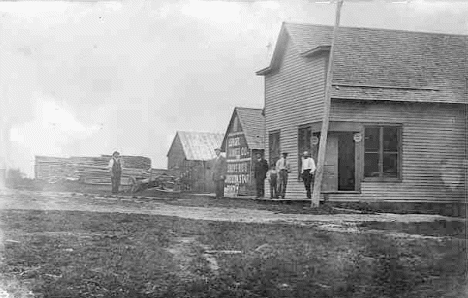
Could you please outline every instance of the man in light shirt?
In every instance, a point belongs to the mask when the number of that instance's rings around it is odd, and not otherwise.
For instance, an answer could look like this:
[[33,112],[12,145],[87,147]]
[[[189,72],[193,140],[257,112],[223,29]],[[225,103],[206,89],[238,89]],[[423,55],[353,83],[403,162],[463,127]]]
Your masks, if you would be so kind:
[[288,178],[288,173],[290,173],[290,165],[289,161],[286,160],[288,153],[284,152],[283,152],[281,157],[276,163],[276,170],[278,174],[278,197],[282,197],[284,200],[285,196]]
[[310,155],[308,151],[303,152],[302,165],[302,169],[301,171],[304,184],[307,194],[307,198],[311,200],[311,184],[316,167],[314,160],[310,157]]

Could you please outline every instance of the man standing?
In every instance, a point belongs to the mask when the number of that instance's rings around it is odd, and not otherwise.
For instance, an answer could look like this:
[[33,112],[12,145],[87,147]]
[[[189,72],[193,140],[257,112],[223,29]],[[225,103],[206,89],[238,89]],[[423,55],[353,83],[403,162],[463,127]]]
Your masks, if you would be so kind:
[[303,181],[307,194],[307,198],[311,200],[311,184],[314,172],[315,172],[316,168],[314,160],[311,157],[308,151],[303,152],[302,165],[302,170],[301,172]]
[[112,158],[109,162],[108,169],[109,169],[111,174],[112,194],[117,194],[119,191],[122,169],[122,165],[119,152],[115,151],[112,156]]
[[268,164],[266,160],[263,157],[261,153],[257,153],[256,155],[257,159],[254,166],[254,176],[256,184],[256,188],[257,198],[261,198],[264,197],[265,191],[264,186],[267,170],[268,172]]
[[226,178],[227,168],[227,163],[226,159],[222,156],[220,155],[221,151],[220,147],[215,149],[216,157],[213,162],[213,180],[215,184],[215,189],[216,199],[220,199],[224,197],[224,182]]
[[289,161],[286,160],[288,153],[284,152],[283,152],[281,158],[277,161],[276,165],[276,169],[278,173],[278,197],[282,197],[284,200],[285,196],[288,178],[288,173],[290,173],[290,166]]

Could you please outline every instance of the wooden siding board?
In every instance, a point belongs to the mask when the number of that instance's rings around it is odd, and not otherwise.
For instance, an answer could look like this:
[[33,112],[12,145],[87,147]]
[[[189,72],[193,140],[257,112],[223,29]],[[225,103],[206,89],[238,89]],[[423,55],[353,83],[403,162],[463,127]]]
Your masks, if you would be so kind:
[[[331,121],[344,121],[384,123],[399,123],[403,125],[402,166],[402,182],[373,182],[363,181],[361,185],[361,194],[342,193],[338,194],[329,194],[330,199],[368,200],[445,201],[459,200],[463,198],[463,179],[459,179],[464,156],[464,143],[466,132],[462,110],[459,105],[411,103],[387,103],[382,96],[377,104],[373,101],[334,100],[332,106]],[[287,42],[279,69],[265,77],[265,94],[266,138],[271,131],[279,130],[282,150],[288,151],[292,169],[288,180],[287,198],[305,198],[305,192],[302,184],[297,178],[297,130],[300,124],[322,121],[326,55],[321,55],[308,59],[299,56],[298,50],[293,43]],[[441,174],[441,160],[449,160],[447,164]],[[265,140],[265,153],[269,153],[269,141]],[[267,196],[269,189],[267,184]]]
[[[349,120],[358,122],[402,123],[403,131],[402,182],[397,183],[383,182],[371,182],[363,181],[361,185],[362,194],[351,196],[356,199],[363,200],[375,199],[418,200],[450,201],[463,199],[463,170],[462,161],[464,157],[464,139],[466,135],[463,115],[458,105],[402,104],[397,103],[391,104],[361,103],[345,100],[333,100],[331,112],[331,121]],[[347,198],[350,194],[332,194],[329,199]],[[445,166],[441,163],[445,161]]]
[[[298,51],[292,43],[287,42],[282,62],[278,71],[265,77],[265,113],[266,137],[268,138],[269,132],[280,130],[280,138],[281,150],[289,153],[288,158],[291,164],[291,172],[289,176],[286,197],[296,198],[305,198],[305,191],[302,182],[298,181],[297,172],[298,154],[297,139],[298,127],[301,125],[322,120],[325,77],[326,65],[326,55],[318,55],[312,58],[305,58],[301,56]],[[265,141],[265,150],[268,161],[269,147],[269,142],[267,138]],[[270,196],[268,182],[266,188],[266,196]]]

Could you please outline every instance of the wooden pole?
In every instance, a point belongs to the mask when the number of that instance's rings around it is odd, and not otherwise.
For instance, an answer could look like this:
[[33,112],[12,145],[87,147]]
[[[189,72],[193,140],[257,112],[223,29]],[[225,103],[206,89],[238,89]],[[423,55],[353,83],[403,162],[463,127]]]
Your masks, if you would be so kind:
[[331,101],[331,94],[333,70],[333,65],[335,48],[335,44],[337,37],[337,33],[339,25],[342,5],[344,0],[338,0],[337,2],[335,20],[328,64],[324,104],[323,117],[320,140],[319,149],[317,168],[314,183],[313,193],[311,203],[311,207],[317,207],[319,206],[321,191],[326,150],[330,111]]
[[[468,218],[468,136],[468,102],[466,103],[465,104],[465,153],[464,162],[464,174],[465,182],[464,180],[465,188],[465,200],[464,204],[465,214],[465,218]],[[465,95],[468,95],[468,77],[465,81]],[[468,230],[468,221],[466,221],[465,224],[466,230]],[[468,269],[468,257],[466,260],[466,269]]]

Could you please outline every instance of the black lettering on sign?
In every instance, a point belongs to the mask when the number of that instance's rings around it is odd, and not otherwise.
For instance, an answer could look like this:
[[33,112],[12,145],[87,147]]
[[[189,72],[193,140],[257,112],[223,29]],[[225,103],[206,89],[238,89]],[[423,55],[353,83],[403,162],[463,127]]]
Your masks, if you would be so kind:
[[250,170],[250,161],[243,161],[245,162],[237,163],[228,163],[228,172],[231,173],[248,173]]
[[228,143],[228,147],[231,147],[240,146],[240,138],[238,137],[232,137],[234,138],[229,138]]
[[237,194],[239,191],[239,186],[235,185],[226,185],[225,188],[225,192],[231,194]]
[[243,157],[247,157],[249,155],[249,151],[247,147],[241,147],[240,150],[240,155]]
[[228,150],[228,153],[229,157],[235,157],[240,156],[240,148],[232,148]]

